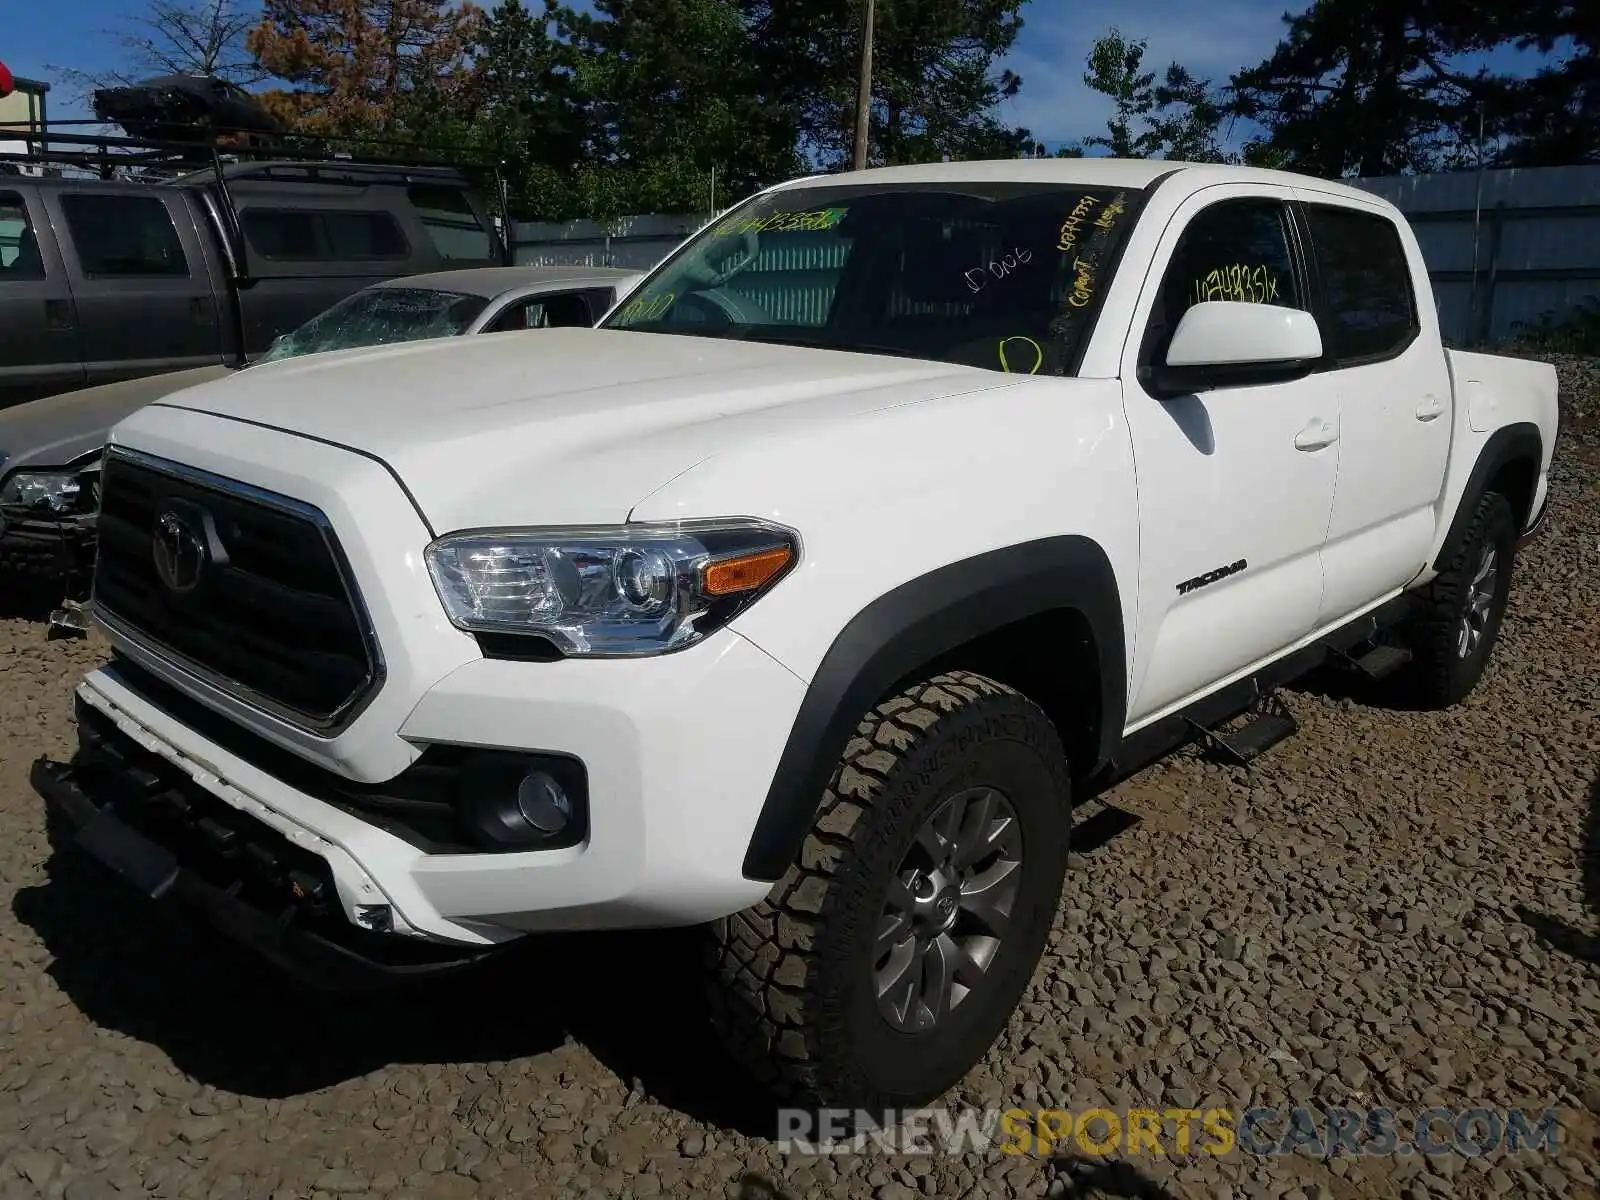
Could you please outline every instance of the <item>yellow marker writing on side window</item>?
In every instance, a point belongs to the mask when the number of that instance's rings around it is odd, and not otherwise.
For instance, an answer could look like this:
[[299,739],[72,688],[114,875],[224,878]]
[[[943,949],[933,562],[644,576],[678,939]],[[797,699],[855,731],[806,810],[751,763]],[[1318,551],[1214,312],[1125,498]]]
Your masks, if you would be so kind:
[[1037,342],[1027,336],[1015,335],[1000,340],[998,344],[998,352],[1002,370],[1008,373],[1013,373],[1008,359],[1006,347],[1009,342],[1023,342],[1033,348],[1036,356],[1034,364],[1026,373],[1031,375],[1036,373],[1042,365],[1043,357],[1043,351]]

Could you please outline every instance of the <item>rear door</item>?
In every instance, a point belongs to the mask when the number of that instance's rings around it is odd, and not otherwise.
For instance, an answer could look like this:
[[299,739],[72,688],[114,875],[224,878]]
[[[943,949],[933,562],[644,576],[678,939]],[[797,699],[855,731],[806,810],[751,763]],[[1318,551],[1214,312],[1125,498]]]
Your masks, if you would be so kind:
[[224,354],[221,322],[197,228],[182,192],[172,188],[157,191],[65,188],[48,192],[51,221],[61,236],[61,249],[73,278],[87,379],[90,385],[221,362]]
[[30,185],[0,180],[0,408],[81,386],[85,378],[75,307],[67,273],[51,233],[37,189]]
[[1436,503],[1443,483],[1451,439],[1451,381],[1432,310],[1417,287],[1427,271],[1418,251],[1410,251],[1395,221],[1382,208],[1340,198],[1336,203],[1314,191],[1301,191],[1311,254],[1323,291],[1322,329],[1329,356],[1321,378],[1338,389],[1341,419],[1339,472],[1327,543],[1323,555],[1325,584],[1318,624],[1330,625],[1406,585],[1426,563],[1437,529]]

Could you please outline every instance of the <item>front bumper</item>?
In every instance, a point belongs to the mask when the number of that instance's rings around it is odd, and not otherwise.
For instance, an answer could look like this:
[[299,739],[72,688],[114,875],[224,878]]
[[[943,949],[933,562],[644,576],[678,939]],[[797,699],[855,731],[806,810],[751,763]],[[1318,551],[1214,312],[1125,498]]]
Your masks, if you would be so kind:
[[[566,754],[587,767],[587,829],[581,844],[546,850],[443,850],[382,816],[353,810],[337,794],[275,764],[262,739],[218,717],[201,722],[131,663],[116,662],[92,672],[77,688],[84,761],[36,767],[35,786],[53,806],[91,833],[89,849],[151,893],[172,891],[196,902],[229,930],[282,960],[279,924],[303,961],[308,937],[318,958],[333,954],[377,973],[390,971],[391,946],[465,963],[529,933],[693,925],[743,909],[763,898],[770,885],[742,877],[744,851],[804,685],[743,638],[724,630],[712,645],[646,662],[525,663],[481,660],[460,667],[423,696],[399,732],[407,742]],[[148,805],[127,795],[142,788],[157,795],[179,794],[183,810],[231,830],[240,844],[269,843],[274,856],[323,881],[321,910],[311,922],[285,891],[262,892],[262,879],[239,891],[235,875],[252,861],[239,849],[218,866],[195,822],[140,822]],[[333,781],[331,770],[310,767],[320,780]],[[158,887],[173,869],[181,882]],[[402,957],[403,974],[420,969]]]
[[469,967],[488,955],[483,948],[445,947],[417,940],[388,937],[352,926],[329,903],[335,886],[325,863],[264,825],[236,813],[121,735],[101,713],[79,702],[80,748],[70,764],[41,758],[32,765],[31,782],[53,812],[67,823],[78,846],[149,898],[186,907],[229,936],[259,952],[293,976],[320,990],[346,991]]
[[64,586],[76,576],[87,586],[94,559],[96,539],[94,514],[41,515],[31,511],[0,509],[0,572],[62,581]]

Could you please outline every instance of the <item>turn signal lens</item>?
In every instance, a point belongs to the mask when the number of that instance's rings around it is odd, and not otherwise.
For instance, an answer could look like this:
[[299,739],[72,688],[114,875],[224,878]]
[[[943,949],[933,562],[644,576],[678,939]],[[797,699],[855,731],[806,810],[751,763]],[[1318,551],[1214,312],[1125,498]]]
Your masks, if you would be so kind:
[[739,594],[759,588],[783,571],[793,559],[792,550],[786,546],[708,564],[704,569],[702,590],[705,595],[715,597]]

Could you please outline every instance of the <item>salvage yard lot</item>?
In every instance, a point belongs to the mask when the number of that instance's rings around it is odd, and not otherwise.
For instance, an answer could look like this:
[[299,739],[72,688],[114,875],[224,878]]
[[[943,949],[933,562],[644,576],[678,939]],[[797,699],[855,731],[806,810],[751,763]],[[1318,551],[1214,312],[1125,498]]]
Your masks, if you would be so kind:
[[1000,1153],[924,1159],[782,1157],[770,1140],[775,1115],[740,1087],[700,1036],[679,938],[662,934],[552,941],[485,975],[398,997],[330,998],[304,992],[234,948],[157,915],[69,849],[56,850],[25,774],[35,756],[69,752],[71,682],[103,653],[97,642],[46,641],[42,623],[0,610],[0,1053],[0,1196],[524,1196],[1147,1195],[1198,1196],[1592,1196],[1600,1192],[1600,575],[1600,361],[1562,360],[1563,426],[1546,533],[1519,559],[1503,636],[1482,686],[1457,710],[1427,715],[1366,706],[1334,677],[1315,678],[1286,697],[1303,731],[1246,771],[1209,765],[1190,753],[1149,771],[1081,811],[1082,836],[1052,946],[1007,1034],[951,1101],[986,1108],[1354,1107],[1563,1110],[1559,1150],[1479,1157],[1139,1156],[1122,1169]]

